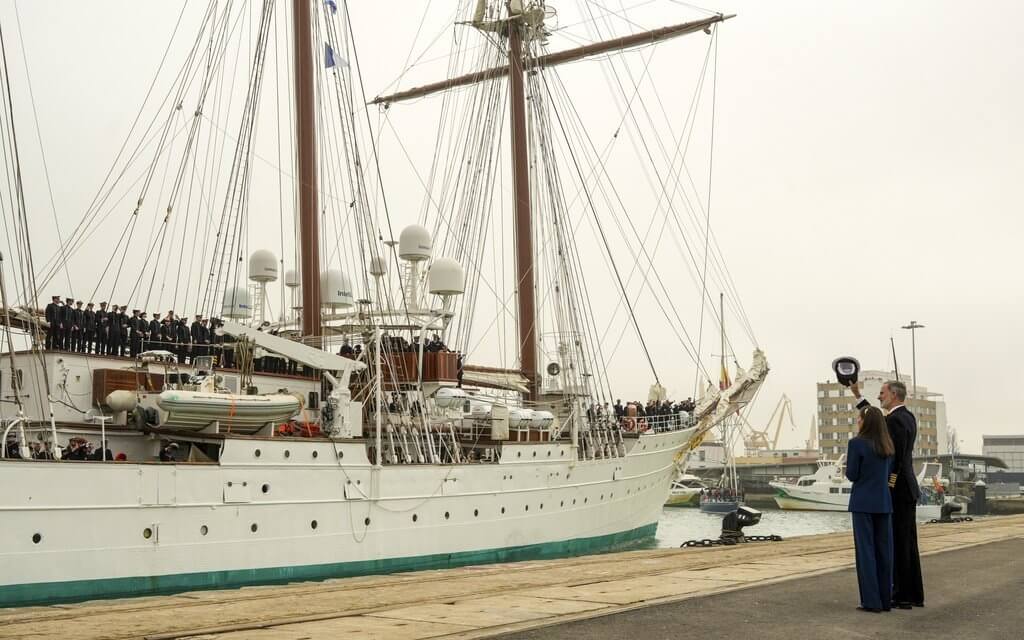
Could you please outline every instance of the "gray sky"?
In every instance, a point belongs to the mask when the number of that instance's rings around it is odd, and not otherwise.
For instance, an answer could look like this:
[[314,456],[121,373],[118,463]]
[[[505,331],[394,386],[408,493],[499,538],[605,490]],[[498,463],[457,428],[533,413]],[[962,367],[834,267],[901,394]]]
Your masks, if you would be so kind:
[[[946,395],[949,419],[970,451],[980,451],[982,433],[1021,433],[1013,408],[1016,363],[1024,362],[1024,288],[1018,259],[1024,201],[1021,190],[1024,98],[1024,43],[1019,36],[1024,6],[1010,1],[970,6],[952,2],[729,2],[707,8],[740,14],[720,29],[711,220],[751,324],[774,369],[751,416],[754,423],[764,422],[782,392],[792,397],[799,431],[783,433],[784,446],[802,443],[815,404],[814,383],[830,377],[829,363],[836,355],[855,354],[868,369],[891,367],[889,337],[895,337],[901,372],[910,370],[910,336],[897,328],[915,318],[928,327],[918,334],[919,382]],[[18,4],[42,138],[62,230],[71,229],[93,196],[139,107],[181,5],[154,2],[22,3]],[[401,79],[401,88],[440,77],[446,70],[453,3],[439,2],[420,27],[424,3],[403,15],[393,9],[415,3],[357,3],[351,5],[368,94],[388,88],[412,59],[426,60]],[[11,58],[34,237],[46,256],[54,249],[51,208],[44,188],[11,0],[0,0],[0,15]],[[655,47],[650,70],[671,123],[678,131],[708,42],[704,35],[689,42]],[[560,71],[597,145],[610,139],[620,114],[594,99],[608,89],[608,62],[575,64]],[[596,34],[575,23],[588,8],[627,6],[633,23],[605,22],[618,34],[694,18],[700,14],[668,0],[646,4],[557,2],[559,23],[578,39]],[[401,225],[414,220],[422,203],[422,191],[389,126],[381,137],[382,165],[393,213]],[[394,106],[389,118],[421,170],[427,169],[438,102],[427,100],[410,107]],[[693,366],[664,326],[650,336],[659,371],[676,397],[692,393]],[[611,378],[624,397],[641,397],[651,379],[636,349],[624,354]],[[81,292],[104,247],[93,243],[94,256],[77,255],[72,285]],[[624,143],[610,163],[629,184],[633,150]],[[707,181],[706,136],[697,143],[691,168]],[[621,64],[641,70],[652,49],[630,53]],[[668,244],[657,265],[671,276],[678,270]],[[205,3],[190,3],[181,31],[196,23]],[[698,313],[686,282],[679,282],[683,306]],[[702,356],[718,352],[714,337],[705,333]],[[749,361],[749,342],[736,339],[740,362]],[[635,219],[642,227],[652,218],[639,207]],[[641,313],[656,314],[652,304],[640,302]],[[262,214],[277,228],[278,213]],[[611,326],[623,331],[621,312]],[[276,203],[276,187],[263,195]],[[555,37],[551,48],[569,44]]]

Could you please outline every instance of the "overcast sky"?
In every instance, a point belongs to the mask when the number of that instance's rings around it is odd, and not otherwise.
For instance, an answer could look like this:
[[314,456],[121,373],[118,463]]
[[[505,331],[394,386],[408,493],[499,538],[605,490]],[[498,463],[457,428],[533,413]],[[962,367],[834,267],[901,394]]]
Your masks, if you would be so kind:
[[[1016,2],[731,2],[705,7],[739,15],[719,29],[711,221],[759,344],[773,367],[750,420],[763,424],[782,392],[792,397],[798,430],[784,432],[782,445],[801,445],[815,407],[814,384],[832,376],[829,365],[836,355],[854,355],[869,369],[891,368],[890,337],[894,337],[901,373],[911,368],[910,337],[898,328],[914,319],[928,327],[918,333],[917,366],[920,383],[945,396],[949,421],[973,453],[981,450],[981,434],[1024,433],[1017,417],[1018,367],[1024,360],[1024,269],[1021,265],[1024,87],[1023,5]],[[18,40],[12,0],[0,0],[0,13],[11,62],[34,240],[52,251],[52,219],[24,77],[23,54],[27,55],[42,140],[61,229],[72,229],[93,196],[141,103],[181,6],[163,2],[17,3],[25,49]],[[455,2],[351,3],[362,69],[369,95],[391,88],[410,60],[443,57],[449,45]],[[703,35],[687,43],[657,46],[651,73],[678,132],[707,46]],[[634,7],[616,35],[696,18],[701,14],[670,0],[650,2],[558,2],[560,25],[571,25],[589,9]],[[567,79],[596,143],[611,139],[619,115],[587,102],[607,84],[600,62],[571,65],[575,80]],[[422,194],[407,160],[388,135],[381,136],[384,178],[403,224],[415,220]],[[660,372],[675,396],[690,395],[693,370],[667,329],[655,330],[651,340]],[[392,106],[395,134],[404,135],[412,157],[431,148],[430,126],[436,121],[436,104],[425,100],[423,116]],[[624,398],[644,396],[651,376],[635,351],[611,375]],[[447,72],[446,58],[416,66],[399,84],[405,88]],[[81,255],[74,268],[83,288],[101,258]],[[196,25],[206,3],[190,3],[182,28]],[[625,64],[642,69],[652,50],[631,53]],[[707,153],[693,159],[694,172],[707,178]],[[566,29],[578,40],[598,35],[581,25]],[[719,351],[705,333],[702,358]],[[736,344],[739,361],[749,361],[749,343]],[[552,49],[572,44],[553,39]],[[614,162],[627,167],[628,154]]]

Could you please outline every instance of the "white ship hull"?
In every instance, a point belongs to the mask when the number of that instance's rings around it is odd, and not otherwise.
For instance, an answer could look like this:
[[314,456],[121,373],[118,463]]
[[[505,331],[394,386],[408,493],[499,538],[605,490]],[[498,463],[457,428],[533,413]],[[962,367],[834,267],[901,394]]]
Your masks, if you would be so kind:
[[225,439],[219,463],[156,464],[22,461],[0,463],[0,586],[0,606],[164,592],[407,570],[600,551],[653,535],[675,472],[673,458],[693,431],[683,430],[628,439],[626,457],[572,462],[569,443],[506,444],[499,464],[397,465],[375,469],[367,461],[365,443],[275,439]]
[[776,489],[775,501],[780,509],[787,510],[822,511],[848,511],[849,494],[831,494],[818,491],[802,491],[798,487],[789,486],[783,487],[778,483],[770,483],[772,487]]

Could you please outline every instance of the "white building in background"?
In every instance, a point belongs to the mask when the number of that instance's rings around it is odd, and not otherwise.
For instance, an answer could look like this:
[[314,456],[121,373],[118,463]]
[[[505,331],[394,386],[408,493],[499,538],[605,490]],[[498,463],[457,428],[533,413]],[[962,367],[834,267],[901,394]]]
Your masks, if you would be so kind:
[[[846,452],[848,440],[856,435],[857,423],[856,400],[848,389],[837,382],[829,381],[817,384],[817,400],[819,449],[823,458],[834,459]],[[912,377],[907,374],[900,374],[898,379],[905,383],[908,390],[906,407],[916,415],[918,423],[918,435],[915,444],[914,457],[924,457],[948,454],[946,406],[942,394],[928,390],[925,386],[918,384],[915,396]],[[898,378],[895,371],[862,370],[860,376],[861,394],[875,405],[882,383]]]

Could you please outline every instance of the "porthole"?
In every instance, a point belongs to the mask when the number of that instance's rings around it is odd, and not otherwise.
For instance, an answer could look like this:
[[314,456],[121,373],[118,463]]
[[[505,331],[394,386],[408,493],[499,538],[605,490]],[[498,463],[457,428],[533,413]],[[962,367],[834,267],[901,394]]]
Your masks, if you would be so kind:
[[450,513],[446,511],[444,514],[444,517],[446,520],[450,518]]
[[318,522],[316,520],[312,520],[310,524],[311,528],[311,529],[315,530],[318,526]]
[[601,500],[605,499],[604,498],[604,494],[601,494],[600,497]]
[[501,507],[500,512],[502,513],[500,514],[505,514],[506,509],[504,508],[506,507]]
[[337,457],[340,459],[344,457],[344,451],[342,450],[338,450],[337,453]]
[[478,509],[474,509],[474,517],[477,517],[479,513]]
[[318,458],[318,451],[314,450],[312,453],[312,457],[315,459]]
[[368,517],[367,516],[364,520],[364,525],[369,526],[371,522],[371,519]]
[[544,504],[542,503],[540,503],[539,508],[542,510],[544,508]]
[[521,457],[522,452],[520,451],[521,452],[517,452],[517,457]]
[[286,459],[290,457],[290,450],[285,450],[284,452],[284,456]]
[[37,532],[33,534],[32,539],[32,540],[34,544],[38,544],[41,542],[42,538],[41,534]]
[[148,540],[152,537],[153,533],[152,529],[148,527],[143,530],[142,534],[144,538]]
[[418,521],[418,516],[417,514],[413,514],[412,516],[412,520],[414,523]]
[[575,497],[572,501],[572,504],[575,505],[577,501],[576,501]]
[[525,505],[525,511],[528,511],[529,509],[529,505],[527,505],[529,504]]
[[584,502],[585,504],[588,503],[589,498],[587,497],[585,497]]
[[549,457],[551,456],[551,452],[549,449],[547,452],[547,456]]
[[533,457],[536,457],[537,453],[536,451],[533,451],[532,454]]
[[209,530],[207,525],[202,525],[200,528],[200,533],[203,537],[207,535]]
[[256,523],[252,523],[250,527],[251,532],[255,533],[258,529],[258,524]]
[[270,488],[270,484],[263,484],[261,488],[262,493],[266,494],[269,493]]
[[259,449],[255,449],[254,454],[255,457],[258,458],[261,456],[261,450]]

